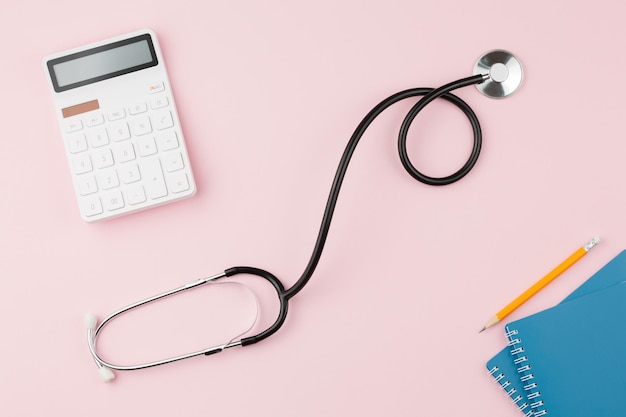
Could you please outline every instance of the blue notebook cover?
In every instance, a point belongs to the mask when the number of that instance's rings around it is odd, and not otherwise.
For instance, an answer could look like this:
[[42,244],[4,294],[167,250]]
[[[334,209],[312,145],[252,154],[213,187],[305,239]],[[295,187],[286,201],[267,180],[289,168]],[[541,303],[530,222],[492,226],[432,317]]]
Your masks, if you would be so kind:
[[[511,398],[524,414],[525,416],[530,417],[533,413],[529,402],[526,397],[526,393],[533,388],[532,383],[525,383],[521,381],[517,371],[518,367],[514,362],[510,352],[510,348],[506,347],[487,362],[486,366],[489,372]],[[626,250],[620,253],[561,302],[566,302],[611,286],[621,282],[626,279]]]
[[626,281],[575,299],[509,324],[506,328],[513,358],[517,363],[520,380],[531,387],[526,394],[533,416],[568,417],[623,416],[626,409],[626,357],[625,353],[626,337]]

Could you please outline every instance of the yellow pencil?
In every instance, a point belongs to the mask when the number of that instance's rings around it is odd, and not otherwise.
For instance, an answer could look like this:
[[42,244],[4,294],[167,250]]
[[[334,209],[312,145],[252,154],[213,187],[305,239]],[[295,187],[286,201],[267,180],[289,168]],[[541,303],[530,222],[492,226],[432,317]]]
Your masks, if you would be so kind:
[[479,332],[479,333],[494,325],[503,319],[515,310],[534,295],[546,286],[571,266],[583,257],[591,249],[599,243],[599,238],[596,237],[587,244],[576,251],[545,276],[501,310],[493,317],[488,322]]

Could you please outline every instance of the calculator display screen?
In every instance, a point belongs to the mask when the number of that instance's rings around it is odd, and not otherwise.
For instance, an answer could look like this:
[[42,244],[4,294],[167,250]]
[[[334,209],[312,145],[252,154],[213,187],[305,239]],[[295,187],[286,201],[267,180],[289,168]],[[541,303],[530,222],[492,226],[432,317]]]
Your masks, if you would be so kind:
[[158,62],[150,36],[146,34],[91,49],[48,61],[48,67],[55,91],[59,92],[82,86],[157,65]]

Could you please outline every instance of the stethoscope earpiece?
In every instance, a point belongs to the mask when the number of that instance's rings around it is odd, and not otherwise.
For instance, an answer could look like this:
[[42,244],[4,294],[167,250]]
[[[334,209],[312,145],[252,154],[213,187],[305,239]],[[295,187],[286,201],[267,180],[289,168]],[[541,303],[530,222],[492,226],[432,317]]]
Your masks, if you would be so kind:
[[[95,331],[98,323],[97,316],[93,314],[89,313],[84,315],[84,324],[88,331],[88,336],[91,341],[94,332]],[[110,382],[115,378],[115,374],[111,369],[104,366],[98,363],[99,373],[101,380],[106,383]]]
[[485,82],[476,85],[477,89],[485,95],[491,98],[502,98],[510,95],[517,91],[521,84],[523,79],[523,70],[520,62],[514,55],[507,51],[503,50],[492,50],[482,55],[475,64],[473,72],[474,75],[485,74]]
[[111,382],[114,378],[115,380],[115,375],[113,371],[107,367],[101,366],[99,368],[99,374],[102,381],[106,383]]

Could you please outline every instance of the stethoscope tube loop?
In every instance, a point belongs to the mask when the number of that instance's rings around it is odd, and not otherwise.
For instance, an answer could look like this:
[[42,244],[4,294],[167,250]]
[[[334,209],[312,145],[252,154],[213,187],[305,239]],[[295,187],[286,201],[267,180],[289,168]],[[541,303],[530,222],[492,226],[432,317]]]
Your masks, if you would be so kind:
[[[417,102],[410,110],[405,117],[401,126],[398,139],[398,149],[401,161],[405,169],[412,177],[425,184],[436,186],[448,185],[457,181],[464,177],[473,167],[477,161],[479,156],[482,144],[482,132],[478,118],[469,105],[460,98],[450,93],[452,91],[459,88],[480,83],[486,79],[486,75],[478,75],[461,79],[445,85],[436,89],[424,89],[424,97]],[[466,163],[456,172],[446,177],[433,177],[425,175],[415,168],[411,162],[408,155],[406,143],[409,129],[417,114],[433,101],[438,98],[442,98],[450,102],[455,105],[466,115],[472,126],[474,139],[472,151]]]
[[[466,175],[473,167],[477,161],[482,145],[482,134],[478,118],[469,106],[461,99],[449,92],[455,89],[483,82],[489,76],[483,75],[476,75],[452,82],[436,89],[428,88],[417,88],[405,90],[392,95],[382,101],[371,110],[358,125],[351,137],[344,151],[335,175],[316,242],[310,259],[303,273],[296,283],[286,291],[285,296],[289,299],[296,295],[307,284],[316,268],[325,244],[338,197],[350,160],[360,140],[369,126],[381,113],[394,104],[406,99],[418,96],[423,96],[407,115],[404,120],[399,133],[398,146],[400,158],[404,167],[411,176],[421,182],[430,185],[446,185],[457,181]],[[472,152],[468,160],[460,170],[447,177],[439,178],[426,176],[417,170],[410,161],[406,148],[407,134],[411,124],[419,112],[428,104],[439,97],[451,102],[461,109],[471,122],[474,133],[474,143]]]
[[241,345],[245,346],[253,344],[265,339],[278,331],[285,321],[288,311],[288,299],[285,294],[285,289],[279,279],[269,272],[258,268],[250,267],[240,266],[227,269],[224,275],[230,277],[239,274],[249,274],[258,276],[263,278],[270,282],[276,291],[280,303],[279,312],[275,321],[270,327],[254,336],[241,339]]

